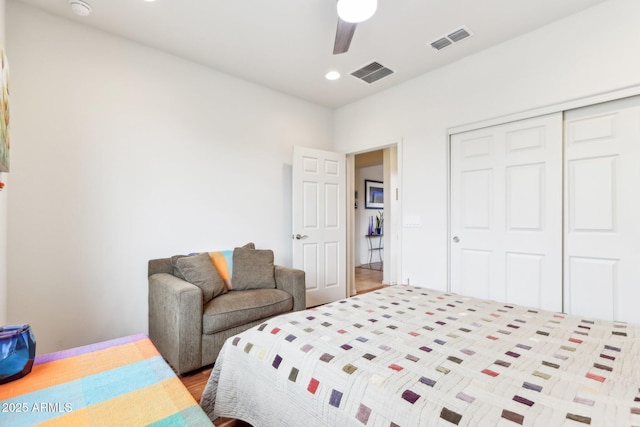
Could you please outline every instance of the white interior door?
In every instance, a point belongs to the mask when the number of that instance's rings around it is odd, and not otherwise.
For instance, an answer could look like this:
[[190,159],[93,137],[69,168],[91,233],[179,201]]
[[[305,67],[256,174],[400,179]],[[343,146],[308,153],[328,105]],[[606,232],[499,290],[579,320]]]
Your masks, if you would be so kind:
[[640,322],[640,310],[636,307],[640,297],[640,97],[635,97],[565,112],[565,160],[566,164],[565,213],[565,310],[570,313],[607,319]]
[[306,284],[307,290],[306,301],[308,307],[316,306],[347,297],[346,284],[346,171],[344,154],[294,146],[292,190],[293,203],[293,267],[304,270],[306,274]]
[[562,113],[544,116],[452,135],[450,148],[451,174],[450,198],[451,202],[450,283],[452,292],[557,311],[562,308]]

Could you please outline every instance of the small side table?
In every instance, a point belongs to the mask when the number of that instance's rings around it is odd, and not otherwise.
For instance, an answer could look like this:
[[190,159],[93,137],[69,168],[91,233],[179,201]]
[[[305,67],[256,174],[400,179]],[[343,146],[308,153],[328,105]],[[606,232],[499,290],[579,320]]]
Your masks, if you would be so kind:
[[364,236],[367,238],[369,254],[369,268],[371,268],[372,260],[373,260],[374,252],[378,254],[379,261],[381,265],[381,271],[382,269],[382,265],[383,261],[382,257],[383,243],[383,234],[368,234]]

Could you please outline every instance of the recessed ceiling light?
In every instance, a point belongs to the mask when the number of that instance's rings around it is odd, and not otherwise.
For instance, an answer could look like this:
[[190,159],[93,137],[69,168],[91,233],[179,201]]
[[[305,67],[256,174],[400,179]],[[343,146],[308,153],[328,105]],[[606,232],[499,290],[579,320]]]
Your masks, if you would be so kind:
[[338,71],[332,70],[333,71],[329,71],[325,76],[326,79],[331,80],[336,80],[340,78],[341,76],[341,75]]
[[92,9],[90,5],[84,1],[80,0],[69,0],[69,4],[71,9],[76,15],[84,17],[88,16],[92,11]]

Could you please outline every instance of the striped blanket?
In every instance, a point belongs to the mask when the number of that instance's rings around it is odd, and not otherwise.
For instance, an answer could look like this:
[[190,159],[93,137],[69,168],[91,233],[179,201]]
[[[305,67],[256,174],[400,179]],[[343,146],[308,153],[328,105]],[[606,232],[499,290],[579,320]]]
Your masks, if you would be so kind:
[[135,335],[36,357],[32,372],[24,378],[0,386],[0,423],[3,427],[40,425],[45,426],[142,426],[146,425],[163,426],[196,426],[212,424],[185,387],[166,363],[146,335]]
[[221,416],[243,419],[255,426],[397,426],[404,427],[427,426],[567,426],[640,426],[640,325],[578,317],[407,286],[396,286],[304,311],[281,315],[226,341],[200,402],[210,417]]

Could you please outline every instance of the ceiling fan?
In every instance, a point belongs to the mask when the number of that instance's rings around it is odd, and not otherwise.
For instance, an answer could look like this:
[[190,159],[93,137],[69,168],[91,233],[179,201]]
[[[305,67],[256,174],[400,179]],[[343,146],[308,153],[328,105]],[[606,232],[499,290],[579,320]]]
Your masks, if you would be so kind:
[[337,4],[338,20],[333,55],[344,53],[348,51],[356,28],[357,24],[370,18],[375,12],[377,8],[377,0],[338,0]]

